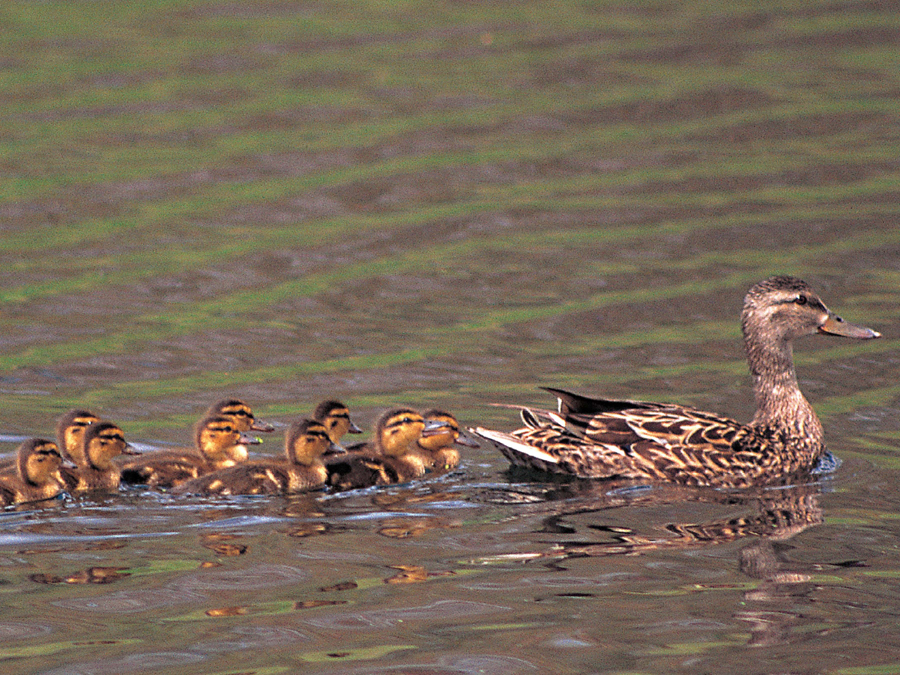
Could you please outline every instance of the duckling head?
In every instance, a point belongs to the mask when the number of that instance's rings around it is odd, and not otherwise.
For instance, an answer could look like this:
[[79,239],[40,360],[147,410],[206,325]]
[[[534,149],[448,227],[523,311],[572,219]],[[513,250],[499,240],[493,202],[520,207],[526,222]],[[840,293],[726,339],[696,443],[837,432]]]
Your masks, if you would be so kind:
[[17,469],[22,481],[35,486],[41,486],[46,484],[57,477],[63,460],[56,443],[47,439],[32,438],[22,443],[17,450]]
[[83,436],[86,428],[101,421],[99,417],[91,412],[79,409],[73,409],[59,419],[56,431],[58,448],[63,458],[80,465],[85,461],[83,456],[80,456]]
[[454,415],[446,411],[438,409],[431,409],[422,414],[427,424],[418,443],[422,447],[432,452],[458,444],[470,447],[480,447],[477,443],[461,432],[459,424]]
[[86,461],[85,465],[103,471],[110,469],[114,458],[122,454],[137,454],[125,440],[124,433],[117,425],[107,422],[99,422],[85,429],[80,453]]
[[231,466],[245,461],[248,456],[247,445],[260,444],[260,440],[240,430],[233,417],[222,415],[214,415],[205,418],[198,423],[196,427],[195,439],[196,447],[207,460],[220,468]]
[[310,465],[320,462],[322,457],[334,445],[329,435],[327,427],[320,422],[308,419],[303,419],[295,422],[290,426],[286,435],[285,451],[289,461],[297,464]]
[[409,408],[395,408],[385,412],[379,419],[376,425],[376,447],[382,454],[399,457],[407,453],[420,438],[426,425],[424,419],[421,414]]
[[235,424],[241,432],[255,431],[268,433],[274,431],[274,427],[270,424],[256,419],[250,407],[243,400],[232,398],[230,399],[224,399],[211,406],[206,413],[206,417],[217,415],[232,417]]
[[328,429],[328,433],[333,443],[337,444],[346,433],[355,434],[363,433],[361,429],[352,421],[348,407],[340,401],[334,400],[327,400],[320,403],[313,412],[313,419],[320,422]]

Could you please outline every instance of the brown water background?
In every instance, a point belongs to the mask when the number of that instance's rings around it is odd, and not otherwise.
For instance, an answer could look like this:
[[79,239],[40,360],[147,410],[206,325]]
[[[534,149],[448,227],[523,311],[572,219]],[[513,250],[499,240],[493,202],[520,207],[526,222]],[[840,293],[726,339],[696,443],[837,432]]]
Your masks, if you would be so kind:
[[[739,337],[740,300],[751,283],[776,272],[805,277],[836,312],[885,334],[869,344],[813,336],[796,345],[799,377],[843,465],[811,486],[738,495],[560,482],[506,472],[506,461],[490,447],[467,451],[459,472],[413,485],[343,495],[213,501],[136,491],[0,513],[0,666],[4,673],[682,673],[900,673],[900,525],[897,320],[900,309],[900,2],[464,2],[121,1],[6,2],[0,10],[0,382],[2,454],[12,453],[20,436],[52,436],[57,416],[77,405],[120,423],[131,442],[148,446],[188,444],[191,425],[212,401],[236,395],[281,428],[326,397],[340,397],[367,430],[382,410],[395,404],[448,407],[466,424],[512,429],[517,415],[491,402],[549,405],[541,384],[598,395],[675,401],[749,420],[753,405]],[[261,450],[280,452],[279,432]]]

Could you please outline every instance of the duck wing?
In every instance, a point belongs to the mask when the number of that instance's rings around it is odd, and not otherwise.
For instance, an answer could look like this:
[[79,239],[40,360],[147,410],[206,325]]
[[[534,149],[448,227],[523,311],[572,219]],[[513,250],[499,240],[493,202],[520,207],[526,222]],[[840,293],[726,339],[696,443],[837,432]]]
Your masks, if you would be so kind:
[[[476,427],[472,432],[491,441],[513,465],[550,472],[588,478],[617,478],[672,482],[688,485],[738,486],[752,484],[766,464],[765,454],[756,449],[753,429],[727,418],[675,405],[642,403],[637,406],[622,402],[611,402],[606,411],[591,414],[571,412],[571,407],[564,413],[522,411],[523,427],[509,434]],[[576,409],[585,410],[585,406],[579,403]]]

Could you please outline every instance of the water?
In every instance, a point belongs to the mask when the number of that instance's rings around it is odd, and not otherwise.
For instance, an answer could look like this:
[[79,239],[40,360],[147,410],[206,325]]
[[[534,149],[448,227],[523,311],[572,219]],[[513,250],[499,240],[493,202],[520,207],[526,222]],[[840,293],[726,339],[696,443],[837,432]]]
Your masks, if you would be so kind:
[[487,446],[466,451],[459,471],[419,483],[348,494],[212,500],[135,490],[100,498],[67,500],[0,513],[0,660],[8,673],[529,673],[829,673],[871,675],[898,672],[898,372],[896,324],[899,286],[896,6],[891,3],[484,3],[196,3],[12,3],[4,10],[0,264],[0,454],[12,453],[21,437],[52,435],[56,417],[78,405],[114,420],[142,447],[188,444],[191,425],[211,402],[237,395],[279,428],[261,452],[280,452],[280,430],[325,397],[340,397],[365,429],[392,404],[448,408],[465,424],[511,429],[517,414],[497,403],[549,405],[539,386],[559,386],[588,394],[680,402],[747,420],[754,411],[737,326],[741,299],[751,283],[776,272],[803,276],[843,318],[883,332],[870,344],[813,336],[795,346],[800,384],[821,416],[839,467],[808,486],[738,493],[556,480],[507,470],[504,458]]

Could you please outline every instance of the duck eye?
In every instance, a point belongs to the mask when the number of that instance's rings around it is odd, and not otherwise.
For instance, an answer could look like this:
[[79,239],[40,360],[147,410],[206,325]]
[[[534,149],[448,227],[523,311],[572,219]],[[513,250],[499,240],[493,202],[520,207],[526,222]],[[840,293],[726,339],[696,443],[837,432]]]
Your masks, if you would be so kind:
[[808,300],[807,296],[803,295],[799,295],[794,301],[796,304],[802,306],[807,304]]

